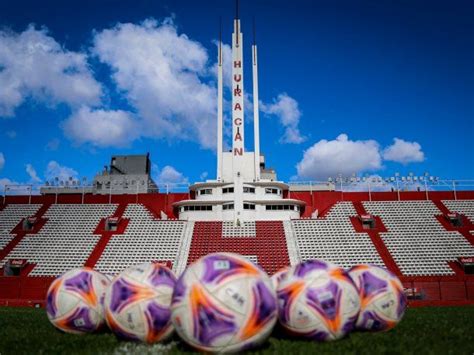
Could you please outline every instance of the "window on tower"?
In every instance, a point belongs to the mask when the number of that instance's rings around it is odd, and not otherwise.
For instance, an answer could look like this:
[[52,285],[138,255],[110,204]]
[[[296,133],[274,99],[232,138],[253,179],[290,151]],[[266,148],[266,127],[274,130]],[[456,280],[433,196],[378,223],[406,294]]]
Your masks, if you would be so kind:
[[265,193],[268,194],[274,194],[278,195],[280,194],[280,190],[276,188],[265,188]]

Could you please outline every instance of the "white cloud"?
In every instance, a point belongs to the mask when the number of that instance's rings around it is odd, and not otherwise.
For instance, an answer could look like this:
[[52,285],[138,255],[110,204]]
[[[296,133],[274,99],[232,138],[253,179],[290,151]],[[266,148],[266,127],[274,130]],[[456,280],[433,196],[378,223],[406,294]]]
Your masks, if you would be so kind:
[[60,144],[60,140],[57,138],[53,138],[53,139],[49,141],[46,145],[45,149],[48,151],[55,151],[59,148]]
[[85,54],[66,50],[48,34],[46,29],[36,30],[31,24],[24,32],[18,33],[7,31],[0,31],[0,116],[13,116],[15,110],[28,96],[52,104],[63,102],[75,107],[84,104],[99,104],[102,91],[101,85],[94,79],[87,62],[87,58]]
[[50,161],[47,166],[45,173],[45,177],[47,181],[55,180],[57,176],[59,181],[67,181],[71,177],[76,180],[78,176],[78,172],[73,169],[72,168],[60,165],[58,162],[54,161]]
[[331,176],[335,176],[340,173],[346,176],[363,171],[371,171],[380,169],[382,166],[382,160],[378,143],[374,140],[358,141],[351,141],[346,134],[341,134],[334,140],[321,140],[304,152],[303,158],[297,165],[297,170],[299,178],[307,178],[319,180],[324,180]]
[[3,153],[0,152],[0,170],[2,169],[5,163],[5,159]]
[[38,176],[36,171],[34,168],[31,164],[26,164],[26,171],[27,173],[30,177],[30,181],[36,183],[41,181],[41,180]]
[[136,121],[132,117],[130,113],[121,110],[109,111],[100,109],[94,110],[87,107],[81,107],[78,111],[72,114],[62,125],[64,131],[66,135],[78,143],[88,143],[100,147],[106,147],[111,146],[120,147],[125,146],[138,137],[138,129]]
[[273,103],[270,104],[260,103],[261,111],[269,115],[274,115],[278,117],[281,124],[285,129],[285,134],[281,137],[280,142],[285,143],[291,143],[298,144],[304,142],[306,138],[301,133],[298,127],[301,115],[301,111],[299,109],[297,101],[285,93],[278,95],[278,97],[273,99]]
[[[232,49],[230,45],[223,43],[222,46],[222,56],[223,78],[223,84],[224,88],[230,91],[232,87]],[[218,64],[217,62],[218,58],[216,58],[216,62],[210,70],[212,74],[217,81],[217,76]],[[213,42],[218,48],[218,41]]]
[[161,184],[169,184],[188,183],[188,178],[184,176],[181,172],[177,171],[174,167],[167,165],[163,169],[159,170],[158,166],[154,164],[152,168],[154,175],[154,179],[156,183]]
[[17,135],[16,131],[12,130],[10,130],[6,132],[6,135],[11,139],[13,139],[17,137]]
[[424,161],[424,154],[419,143],[415,142],[409,142],[398,138],[394,138],[394,143],[383,151],[383,157],[385,160],[392,161],[400,163],[405,164],[412,162],[420,162]]
[[200,181],[204,181],[208,176],[208,172],[206,171],[205,171],[201,173],[200,176]]
[[161,24],[154,20],[147,20],[139,25],[127,23],[100,32],[95,35],[93,51],[101,61],[111,66],[114,80],[117,86],[136,110],[141,120],[141,134],[148,137],[196,141],[204,148],[215,149],[216,125],[216,90],[213,84],[208,84],[206,79],[210,74],[207,51],[201,44],[188,38],[185,34],[178,34],[176,26],[169,19]]

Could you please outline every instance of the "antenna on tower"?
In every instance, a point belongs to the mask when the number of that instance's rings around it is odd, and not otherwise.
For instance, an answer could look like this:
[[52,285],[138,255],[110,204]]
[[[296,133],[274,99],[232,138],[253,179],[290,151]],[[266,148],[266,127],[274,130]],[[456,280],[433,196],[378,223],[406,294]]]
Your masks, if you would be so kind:
[[256,45],[256,32],[255,17],[253,17],[253,45]]
[[239,17],[239,0],[236,0],[236,18],[238,21]]
[[222,17],[220,17],[219,30],[219,39],[218,56],[218,62],[219,66],[222,66]]

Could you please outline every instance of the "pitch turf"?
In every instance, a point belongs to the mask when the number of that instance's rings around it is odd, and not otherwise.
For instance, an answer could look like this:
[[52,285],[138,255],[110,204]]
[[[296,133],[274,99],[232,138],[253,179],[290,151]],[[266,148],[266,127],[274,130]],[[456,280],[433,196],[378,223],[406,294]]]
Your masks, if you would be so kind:
[[[424,308],[409,309],[398,327],[389,332],[376,334],[362,333],[353,333],[344,339],[331,343],[320,344],[301,340],[288,339],[276,331],[265,345],[253,353],[258,354],[375,354],[379,353],[448,354],[474,354],[474,307],[430,307]],[[48,321],[44,310],[27,308],[0,308],[0,354],[148,354],[193,352],[176,337],[164,345],[160,344],[151,346],[117,340],[113,334],[105,332],[101,334],[79,336],[64,334],[56,330]]]

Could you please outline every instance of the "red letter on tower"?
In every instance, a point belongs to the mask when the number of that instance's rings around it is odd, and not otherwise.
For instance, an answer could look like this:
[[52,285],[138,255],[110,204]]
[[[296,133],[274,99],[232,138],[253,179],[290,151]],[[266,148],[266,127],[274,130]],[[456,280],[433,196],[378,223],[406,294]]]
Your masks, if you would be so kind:
[[238,155],[242,156],[243,154],[243,148],[234,148],[234,155]]
[[239,88],[239,85],[237,85],[237,86],[234,90],[234,96],[241,96],[241,92],[243,91]]

